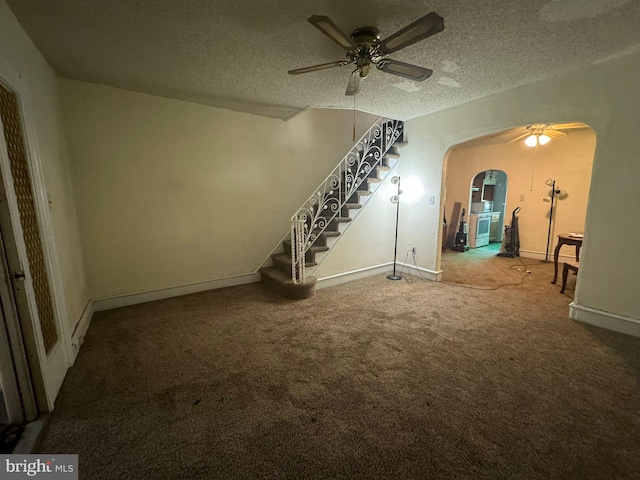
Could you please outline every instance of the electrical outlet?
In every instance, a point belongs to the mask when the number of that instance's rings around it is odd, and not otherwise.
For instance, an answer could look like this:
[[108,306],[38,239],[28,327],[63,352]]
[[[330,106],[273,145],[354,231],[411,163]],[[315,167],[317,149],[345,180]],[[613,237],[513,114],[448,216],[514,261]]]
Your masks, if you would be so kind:
[[413,246],[411,250],[411,252],[414,256],[416,253],[416,246]]

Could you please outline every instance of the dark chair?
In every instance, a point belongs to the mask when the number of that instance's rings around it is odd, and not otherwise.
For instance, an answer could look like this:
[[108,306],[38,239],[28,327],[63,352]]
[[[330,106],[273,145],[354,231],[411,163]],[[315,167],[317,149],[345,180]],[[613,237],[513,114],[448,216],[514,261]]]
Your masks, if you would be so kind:
[[566,286],[568,274],[569,270],[573,271],[577,276],[579,268],[579,261],[569,261],[564,263],[562,277],[562,285],[560,293],[564,293]]

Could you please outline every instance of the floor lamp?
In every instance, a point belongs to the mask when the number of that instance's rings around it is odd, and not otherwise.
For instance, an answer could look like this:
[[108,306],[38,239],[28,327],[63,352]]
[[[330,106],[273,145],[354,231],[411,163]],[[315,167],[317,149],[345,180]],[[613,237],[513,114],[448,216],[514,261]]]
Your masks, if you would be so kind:
[[551,239],[551,233],[553,220],[554,206],[555,199],[557,196],[559,201],[562,191],[556,187],[556,183],[554,179],[550,179],[545,182],[546,185],[551,187],[551,191],[548,197],[546,197],[542,200],[550,203],[549,220],[547,242],[546,250],[545,261],[548,261],[549,254],[549,250]]
[[390,198],[391,203],[396,204],[396,222],[395,231],[394,254],[394,263],[393,274],[388,275],[387,278],[391,280],[401,280],[402,278],[400,275],[396,274],[396,267],[398,235],[399,211],[400,200],[400,196],[402,192],[400,188],[400,176],[395,176],[391,178],[391,183],[397,185],[397,194]]

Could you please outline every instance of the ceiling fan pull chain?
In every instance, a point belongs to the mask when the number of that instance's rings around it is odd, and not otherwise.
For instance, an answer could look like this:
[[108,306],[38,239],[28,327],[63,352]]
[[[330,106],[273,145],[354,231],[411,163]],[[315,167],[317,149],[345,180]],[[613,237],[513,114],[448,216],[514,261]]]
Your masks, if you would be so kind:
[[353,137],[352,141],[356,142],[356,98],[354,94],[353,98],[354,102],[353,111]]

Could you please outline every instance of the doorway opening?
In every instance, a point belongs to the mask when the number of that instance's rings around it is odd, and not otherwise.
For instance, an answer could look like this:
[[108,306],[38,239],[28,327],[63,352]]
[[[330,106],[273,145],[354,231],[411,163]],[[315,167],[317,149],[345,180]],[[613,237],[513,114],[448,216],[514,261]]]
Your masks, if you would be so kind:
[[[445,198],[444,203],[445,213],[453,212],[455,202],[468,210],[468,251],[454,251],[444,248],[441,254],[442,281],[448,281],[453,276],[470,284],[484,284],[482,267],[473,275],[457,275],[467,263],[480,263],[494,257],[501,251],[506,226],[510,225],[513,211],[520,207],[518,215],[519,237],[519,256],[513,269],[521,269],[522,273],[542,271],[546,256],[553,262],[553,249],[561,233],[575,233],[586,235],[584,231],[596,139],[593,130],[584,123],[545,124],[537,130],[531,126],[519,127],[474,139],[452,147],[447,154],[443,169]],[[568,248],[559,253],[559,262],[575,259],[575,252]],[[556,193],[553,213],[550,214],[549,196],[554,182],[561,194]],[[573,276],[564,295],[573,296],[576,281]],[[494,213],[499,213],[499,220],[495,218],[493,226],[483,218]],[[551,262],[548,282],[551,288],[560,290],[559,286],[551,285],[553,266]],[[511,259],[498,258],[507,268],[511,267]],[[543,127],[549,135],[544,138]],[[449,228],[460,228],[452,226],[448,217]],[[500,278],[491,283],[500,284]],[[486,228],[489,223],[488,239]]]
[[508,181],[508,176],[503,170],[489,169],[477,173],[471,181],[468,208],[469,214],[468,237],[468,248],[485,248],[492,244],[500,243],[502,239],[502,228],[504,224]]

